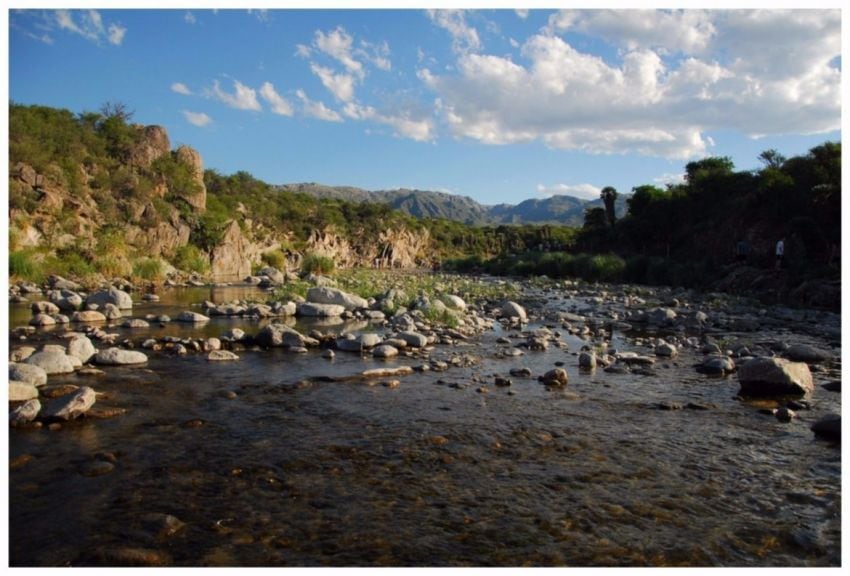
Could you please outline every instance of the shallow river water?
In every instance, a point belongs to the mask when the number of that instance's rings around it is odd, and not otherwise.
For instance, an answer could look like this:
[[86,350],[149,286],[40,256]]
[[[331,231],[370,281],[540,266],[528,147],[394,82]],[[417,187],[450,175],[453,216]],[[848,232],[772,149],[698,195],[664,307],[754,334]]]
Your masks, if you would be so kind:
[[[655,376],[578,371],[577,353],[585,341],[565,333],[566,347],[502,358],[496,339],[516,332],[496,328],[479,339],[434,349],[431,358],[449,361],[454,354],[481,359],[474,365],[402,376],[398,387],[317,380],[319,376],[345,376],[378,366],[419,365],[423,360],[403,357],[386,362],[342,352],[327,361],[316,348],[303,355],[277,350],[240,350],[238,363],[209,363],[202,353],[179,357],[149,352],[150,361],[142,367],[104,368],[105,376],[51,376],[49,384],[90,385],[103,395],[95,406],[125,408],[127,413],[108,419],[80,419],[56,429],[10,429],[9,548],[11,566],[109,565],[144,556],[142,563],[181,566],[839,566],[841,561],[841,447],[814,437],[809,426],[823,414],[840,412],[840,395],[820,388],[826,377],[816,374],[810,409],[788,424],[758,411],[762,405],[737,400],[737,377],[711,378],[697,373],[692,366],[701,357],[694,351],[657,364]],[[132,315],[175,313],[205,299],[224,301],[260,294],[249,289],[168,291],[160,304],[137,304]],[[246,320],[214,319],[201,329],[174,324],[126,333],[135,340],[151,335],[217,336],[235,326],[256,334],[260,324]],[[535,377],[553,367],[561,361],[570,376],[567,388],[550,391],[534,378],[513,377],[511,387],[495,387],[494,376],[528,366]],[[25,306],[11,306],[11,327],[25,324],[31,315]],[[663,400],[705,409],[659,410]],[[630,350],[630,335],[616,334],[612,346]],[[168,531],[162,515],[172,515],[184,526]],[[555,298],[550,305],[569,307]]]

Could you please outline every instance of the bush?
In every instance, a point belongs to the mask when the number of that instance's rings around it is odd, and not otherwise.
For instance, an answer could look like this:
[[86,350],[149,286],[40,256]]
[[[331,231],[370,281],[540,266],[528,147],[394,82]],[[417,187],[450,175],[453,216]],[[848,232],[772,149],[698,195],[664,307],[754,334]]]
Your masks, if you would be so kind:
[[191,244],[187,244],[178,248],[172,261],[173,265],[180,270],[187,272],[195,272],[201,274],[206,274],[210,267],[208,258],[199,248]]
[[155,281],[163,279],[165,272],[165,267],[162,261],[157,258],[143,258],[133,263],[133,276],[142,280]]
[[335,264],[332,258],[325,256],[314,254],[310,254],[304,258],[301,268],[302,272],[306,274],[312,273],[321,274],[330,274],[335,268]]
[[38,283],[43,282],[47,276],[44,270],[43,264],[37,258],[34,252],[30,250],[22,250],[9,253],[9,272],[10,278],[24,279]]
[[261,260],[267,265],[283,271],[286,265],[286,257],[281,250],[271,250],[273,251],[266,252],[261,255]]

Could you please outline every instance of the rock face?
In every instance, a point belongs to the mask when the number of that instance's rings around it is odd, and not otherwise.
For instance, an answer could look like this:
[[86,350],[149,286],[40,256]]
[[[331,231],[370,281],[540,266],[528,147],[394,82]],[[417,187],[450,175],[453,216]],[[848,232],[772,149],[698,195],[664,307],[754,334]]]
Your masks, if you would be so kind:
[[96,400],[96,393],[92,388],[84,386],[69,394],[60,397],[51,402],[45,410],[47,417],[63,420],[70,420],[75,419],[88,411],[94,404]]
[[252,263],[260,261],[261,254],[274,246],[269,245],[253,243],[244,235],[238,223],[233,219],[226,227],[220,244],[213,249],[210,256],[211,274],[214,280],[225,280],[240,279],[250,275]]
[[202,159],[199,153],[191,147],[183,145],[177,148],[175,155],[177,161],[186,165],[191,168],[196,190],[192,193],[182,192],[180,197],[187,201],[191,206],[201,213],[205,212],[207,193],[203,178],[204,169]]
[[306,296],[306,300],[312,303],[327,304],[331,304],[343,306],[347,310],[354,310],[358,308],[368,308],[368,302],[363,298],[359,296],[347,293],[335,288],[325,287],[314,287],[309,289]]
[[130,153],[129,162],[133,165],[142,168],[150,168],[153,162],[164,155],[169,154],[171,149],[168,134],[164,127],[156,125],[144,126],[146,127],[138,126],[137,128],[140,133],[139,142],[133,148]]
[[812,392],[814,388],[811,373],[805,363],[788,361],[780,358],[756,357],[738,366],[738,376],[741,388],[739,393],[743,396],[755,397],[795,395],[804,395]]

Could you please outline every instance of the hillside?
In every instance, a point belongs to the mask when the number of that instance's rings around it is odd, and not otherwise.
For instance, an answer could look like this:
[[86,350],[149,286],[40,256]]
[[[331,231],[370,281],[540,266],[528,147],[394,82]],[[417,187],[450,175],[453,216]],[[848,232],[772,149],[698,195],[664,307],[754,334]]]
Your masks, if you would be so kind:
[[[456,195],[435,191],[402,189],[371,191],[349,186],[328,186],[315,183],[298,183],[278,186],[282,190],[303,193],[319,199],[331,199],[358,202],[384,203],[395,209],[419,218],[441,218],[472,225],[533,224],[545,224],[578,227],[582,226],[586,209],[603,206],[601,200],[583,200],[575,197],[559,195],[547,198],[529,199],[515,205],[510,204],[484,205],[466,196]],[[625,214],[627,195],[619,195],[616,212]]]

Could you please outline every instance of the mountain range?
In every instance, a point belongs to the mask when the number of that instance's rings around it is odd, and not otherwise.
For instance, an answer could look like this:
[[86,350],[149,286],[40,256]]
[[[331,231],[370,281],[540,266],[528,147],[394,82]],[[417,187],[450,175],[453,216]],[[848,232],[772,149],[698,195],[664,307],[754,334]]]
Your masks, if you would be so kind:
[[[317,199],[333,199],[360,202],[374,202],[388,204],[393,208],[420,218],[443,218],[473,225],[526,224],[553,224],[580,227],[584,221],[584,214],[587,209],[604,206],[601,199],[587,200],[565,195],[556,195],[545,198],[528,199],[515,205],[509,204],[486,205],[464,196],[429,190],[405,189],[372,191],[348,186],[331,186],[314,183],[294,183],[277,186],[282,190],[306,194]],[[616,210],[618,216],[624,215],[626,210],[626,195],[619,195]]]

